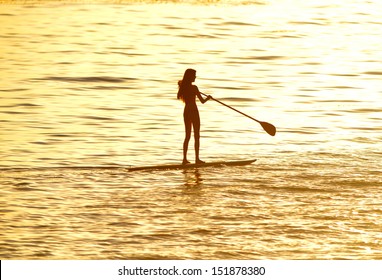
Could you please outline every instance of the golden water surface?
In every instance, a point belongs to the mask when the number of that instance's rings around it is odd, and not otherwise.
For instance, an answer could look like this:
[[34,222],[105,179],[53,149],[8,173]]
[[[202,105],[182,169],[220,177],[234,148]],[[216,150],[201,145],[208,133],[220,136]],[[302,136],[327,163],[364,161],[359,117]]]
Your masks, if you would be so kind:
[[[380,35],[382,2],[354,0],[313,0],[226,1],[97,1],[1,1],[0,10],[1,71],[0,92],[0,255],[4,259],[382,259],[381,155],[382,109],[382,39]],[[176,99],[177,82],[189,67],[197,70],[196,83],[201,91],[257,119],[271,123],[278,128],[274,137],[267,134],[259,124],[213,101],[198,105],[201,117],[201,159],[208,161],[249,159],[258,158],[257,163],[243,167],[209,168],[188,171],[126,172],[128,167],[182,162],[183,104]],[[193,144],[191,140],[188,158],[193,159]]]

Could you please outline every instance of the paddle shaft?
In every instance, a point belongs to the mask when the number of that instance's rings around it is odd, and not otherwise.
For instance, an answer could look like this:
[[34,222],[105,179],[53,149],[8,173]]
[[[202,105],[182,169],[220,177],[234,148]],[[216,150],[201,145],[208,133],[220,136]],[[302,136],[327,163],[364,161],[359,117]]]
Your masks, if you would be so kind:
[[[211,99],[221,104],[222,105],[223,105],[241,114],[259,123],[263,123],[262,122],[242,112],[222,102],[216,99],[211,96]],[[209,96],[203,93],[200,93],[204,95],[205,96]]]

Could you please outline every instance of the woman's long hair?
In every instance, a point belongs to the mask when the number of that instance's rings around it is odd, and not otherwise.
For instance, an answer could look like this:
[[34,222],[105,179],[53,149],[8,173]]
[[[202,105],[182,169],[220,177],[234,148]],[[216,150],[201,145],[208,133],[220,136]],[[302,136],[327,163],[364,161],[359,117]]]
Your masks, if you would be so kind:
[[179,87],[177,97],[177,99],[181,99],[184,103],[185,99],[185,93],[190,86],[191,86],[196,73],[196,70],[192,69],[187,69],[184,74],[183,77],[183,79],[178,81],[178,85]]

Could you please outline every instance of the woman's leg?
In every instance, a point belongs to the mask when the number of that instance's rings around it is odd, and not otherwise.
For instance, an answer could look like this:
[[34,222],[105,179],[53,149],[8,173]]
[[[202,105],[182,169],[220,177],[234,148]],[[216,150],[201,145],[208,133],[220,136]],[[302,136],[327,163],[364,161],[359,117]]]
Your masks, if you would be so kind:
[[199,157],[200,141],[200,120],[199,113],[198,113],[194,115],[193,122],[192,122],[194,130],[195,148],[195,163],[202,163],[202,162]]
[[187,154],[189,141],[191,136],[192,122],[192,121],[189,115],[185,111],[184,115],[185,133],[185,137],[183,145],[183,164],[189,163],[187,159]]

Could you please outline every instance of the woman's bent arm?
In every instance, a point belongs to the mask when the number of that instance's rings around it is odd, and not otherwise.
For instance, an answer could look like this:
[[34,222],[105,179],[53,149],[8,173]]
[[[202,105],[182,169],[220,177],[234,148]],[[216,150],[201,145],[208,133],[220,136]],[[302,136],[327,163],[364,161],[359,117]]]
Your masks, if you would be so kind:
[[195,85],[196,90],[196,94],[198,98],[201,102],[203,104],[212,98],[211,97],[209,94],[205,99],[204,99],[201,94],[197,87]]

